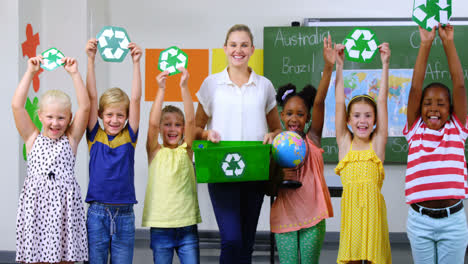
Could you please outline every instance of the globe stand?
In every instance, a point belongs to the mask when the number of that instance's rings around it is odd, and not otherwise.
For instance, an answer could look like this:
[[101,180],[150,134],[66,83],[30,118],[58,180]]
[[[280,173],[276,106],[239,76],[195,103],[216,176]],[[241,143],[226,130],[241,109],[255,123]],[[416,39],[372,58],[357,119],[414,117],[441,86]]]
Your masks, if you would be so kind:
[[280,186],[281,188],[296,189],[301,187],[302,185],[303,184],[299,181],[291,180],[286,180],[282,181]]

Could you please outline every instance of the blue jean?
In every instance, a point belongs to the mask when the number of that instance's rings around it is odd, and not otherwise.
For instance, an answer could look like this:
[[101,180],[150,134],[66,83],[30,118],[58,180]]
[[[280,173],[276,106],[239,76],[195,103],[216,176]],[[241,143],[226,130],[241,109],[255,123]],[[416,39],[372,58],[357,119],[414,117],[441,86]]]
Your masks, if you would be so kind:
[[150,246],[153,251],[153,260],[155,264],[172,264],[174,250],[176,251],[181,264],[200,264],[199,241],[197,227],[197,225],[192,225],[190,226],[175,228],[151,228],[151,242]]
[[414,264],[464,264],[465,254],[468,242],[468,231],[465,210],[461,210],[447,217],[438,219],[423,215],[410,207],[409,209],[407,223],[407,234],[410,241]]
[[257,225],[264,196],[264,182],[243,182],[239,183],[216,183],[208,184],[209,192],[220,233],[221,239],[221,246],[220,263],[229,263],[238,264],[251,263]]
[[116,264],[123,264],[132,263],[133,257],[135,233],[135,218],[133,208],[133,204],[127,205],[112,205],[93,202],[90,206],[87,213],[88,246],[89,250],[89,264],[107,264],[110,250],[111,263]]

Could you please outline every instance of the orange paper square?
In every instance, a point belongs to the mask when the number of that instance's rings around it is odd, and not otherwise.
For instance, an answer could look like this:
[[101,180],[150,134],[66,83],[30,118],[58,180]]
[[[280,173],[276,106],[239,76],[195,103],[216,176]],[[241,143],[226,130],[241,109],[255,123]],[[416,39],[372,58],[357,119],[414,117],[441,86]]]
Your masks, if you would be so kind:
[[[182,49],[188,56],[188,63],[187,68],[190,75],[188,85],[194,102],[198,102],[196,94],[205,78],[209,75],[209,49]],[[164,49],[146,49],[145,76],[145,101],[153,101],[156,95],[158,87],[156,80],[156,77],[160,72],[158,68],[158,62],[160,54]],[[179,83],[181,74],[178,74],[173,76],[169,76],[166,84],[165,101],[172,102],[181,102],[182,100]]]

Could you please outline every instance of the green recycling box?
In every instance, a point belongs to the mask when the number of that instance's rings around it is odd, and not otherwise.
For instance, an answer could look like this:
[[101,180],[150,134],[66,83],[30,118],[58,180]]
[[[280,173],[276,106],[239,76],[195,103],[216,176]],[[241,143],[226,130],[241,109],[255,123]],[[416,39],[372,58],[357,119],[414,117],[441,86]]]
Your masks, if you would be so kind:
[[199,183],[237,182],[250,181],[257,181],[268,180],[269,176],[269,165],[271,144],[264,144],[260,141],[221,141],[218,143],[213,143],[209,141],[195,140],[192,145],[195,155],[195,166],[197,181]]

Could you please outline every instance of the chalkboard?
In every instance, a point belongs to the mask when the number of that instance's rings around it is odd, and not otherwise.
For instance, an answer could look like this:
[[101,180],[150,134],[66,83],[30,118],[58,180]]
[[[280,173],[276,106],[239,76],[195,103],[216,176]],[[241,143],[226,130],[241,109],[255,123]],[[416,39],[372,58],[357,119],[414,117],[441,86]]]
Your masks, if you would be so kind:
[[[324,37],[330,34],[334,42],[342,42],[346,35],[356,26],[351,22],[340,22],[341,26],[334,26],[332,22],[322,26],[319,24],[312,27],[264,27],[264,76],[271,80],[275,88],[288,83],[294,83],[299,89],[310,83],[317,87],[319,83],[324,65],[322,51]],[[411,25],[396,25],[389,21],[385,26],[379,25],[367,25],[360,23],[359,27],[368,27],[374,31],[380,42],[389,42],[392,54],[390,65],[390,69],[410,69],[414,67],[420,42],[419,33],[416,24],[405,22]],[[437,35],[432,47],[426,72],[425,85],[435,81],[444,83],[451,87],[451,82],[447,62],[440,38]],[[464,34],[468,29],[467,22],[454,23],[455,31],[455,42],[464,72],[465,80],[468,79],[468,49],[465,48],[468,42],[468,34]],[[386,162],[401,163],[406,163],[408,147],[405,137],[389,137],[386,149]],[[338,149],[335,138],[322,138],[322,147],[324,151],[324,162],[338,162]],[[358,63],[345,61],[344,70],[359,69],[381,69],[381,58],[377,55],[371,63]]]

